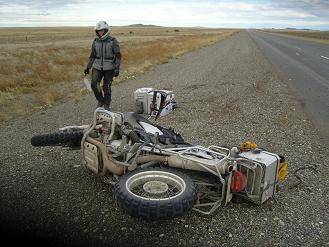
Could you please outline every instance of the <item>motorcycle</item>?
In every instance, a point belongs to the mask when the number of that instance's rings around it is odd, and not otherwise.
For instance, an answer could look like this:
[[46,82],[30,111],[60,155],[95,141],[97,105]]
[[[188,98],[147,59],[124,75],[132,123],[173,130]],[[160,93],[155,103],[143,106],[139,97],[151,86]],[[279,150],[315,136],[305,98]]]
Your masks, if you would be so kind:
[[78,126],[70,126],[62,128],[57,133],[36,135],[31,138],[31,145],[36,146],[60,146],[81,149],[82,161],[85,167],[92,172],[100,175],[104,181],[114,186],[113,194],[118,206],[131,215],[149,220],[156,220],[180,216],[192,209],[202,214],[210,215],[222,205],[226,205],[235,198],[242,198],[257,204],[262,204],[277,193],[277,185],[286,175],[287,165],[283,156],[278,155],[257,147],[255,143],[247,142],[238,147],[227,148],[214,145],[206,147],[191,144],[185,141],[183,137],[172,129],[158,125],[138,114],[133,112],[122,113],[109,111],[98,107],[94,112],[93,120],[90,125]]

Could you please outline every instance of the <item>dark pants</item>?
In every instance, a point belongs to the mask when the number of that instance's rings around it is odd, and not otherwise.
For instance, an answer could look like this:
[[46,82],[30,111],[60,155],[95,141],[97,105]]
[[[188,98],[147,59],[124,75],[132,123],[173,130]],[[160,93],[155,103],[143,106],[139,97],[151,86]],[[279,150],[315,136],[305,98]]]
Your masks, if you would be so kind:
[[[98,70],[93,68],[92,71],[92,77],[91,86],[95,96],[98,101],[104,104],[109,106],[111,101],[111,85],[113,78],[114,74],[114,70],[108,70],[104,71],[102,70]],[[103,77],[103,86],[101,91],[100,83],[102,79]]]

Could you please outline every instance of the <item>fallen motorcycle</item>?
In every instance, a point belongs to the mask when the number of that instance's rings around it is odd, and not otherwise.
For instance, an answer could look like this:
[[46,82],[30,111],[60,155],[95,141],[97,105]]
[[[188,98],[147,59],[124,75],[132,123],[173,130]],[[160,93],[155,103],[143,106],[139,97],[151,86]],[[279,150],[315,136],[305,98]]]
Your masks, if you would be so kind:
[[154,220],[180,216],[192,209],[203,214],[211,214],[221,205],[225,205],[235,198],[242,198],[258,204],[262,204],[275,195],[278,182],[285,178],[287,166],[283,157],[259,148],[253,143],[247,142],[238,147],[227,148],[213,145],[208,147],[190,145],[184,140],[182,136],[170,128],[166,128],[153,123],[140,115],[132,112],[123,113],[107,111],[102,108],[97,108],[94,113],[92,124],[83,126],[70,126],[62,128],[57,133],[36,135],[31,138],[31,145],[36,146],[61,146],[73,148],[81,148],[83,164],[86,168],[99,175],[107,182],[114,186],[114,198],[119,206],[131,215],[147,219]]

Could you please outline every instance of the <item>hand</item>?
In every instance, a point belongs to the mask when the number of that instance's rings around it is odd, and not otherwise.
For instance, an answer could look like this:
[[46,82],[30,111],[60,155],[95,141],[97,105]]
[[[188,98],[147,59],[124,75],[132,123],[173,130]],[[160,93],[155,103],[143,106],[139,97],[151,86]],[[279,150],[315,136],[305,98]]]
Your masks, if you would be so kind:
[[115,69],[114,72],[114,77],[120,76],[119,75],[119,69]]
[[84,71],[85,76],[86,75],[89,74],[89,68],[86,68]]

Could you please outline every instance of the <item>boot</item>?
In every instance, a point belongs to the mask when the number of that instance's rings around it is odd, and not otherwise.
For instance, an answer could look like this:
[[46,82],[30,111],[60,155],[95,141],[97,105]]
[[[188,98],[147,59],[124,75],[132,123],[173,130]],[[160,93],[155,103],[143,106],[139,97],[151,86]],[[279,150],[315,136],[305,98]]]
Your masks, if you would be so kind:
[[110,110],[110,108],[109,104],[104,104],[103,106],[105,110],[111,111]]
[[103,105],[104,104],[100,101],[98,101],[97,105],[97,109],[98,107],[102,107]]
[[110,111],[111,96],[112,95],[106,94],[104,96],[104,106],[103,104],[104,109]]

